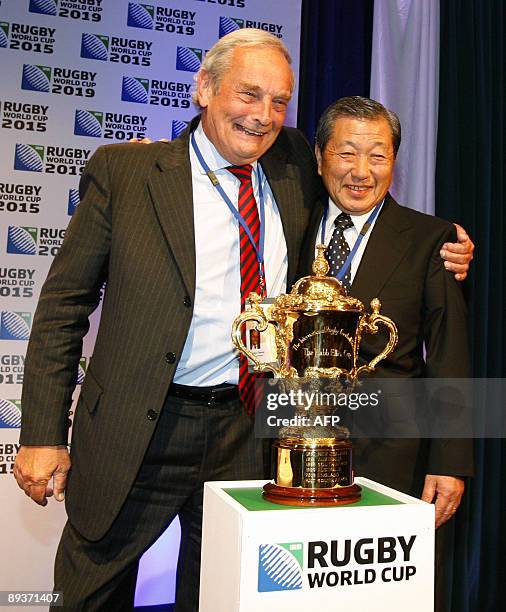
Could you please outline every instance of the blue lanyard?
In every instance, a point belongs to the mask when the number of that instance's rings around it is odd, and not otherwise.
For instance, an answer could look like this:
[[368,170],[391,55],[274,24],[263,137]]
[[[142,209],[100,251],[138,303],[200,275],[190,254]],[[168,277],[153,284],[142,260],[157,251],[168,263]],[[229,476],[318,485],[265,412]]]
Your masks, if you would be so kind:
[[[338,273],[336,278],[340,281],[342,281],[348,269],[351,265],[353,259],[364,237],[367,233],[379,212],[382,206],[382,204],[375,206],[363,227],[355,243],[353,248]],[[321,243],[325,245],[325,239],[326,225],[329,207],[326,206],[322,220]]]
[[247,224],[224,190],[215,174],[209,167],[204,159],[196,141],[194,132],[191,133],[191,143],[199,162],[212,184],[217,190],[233,215],[242,227],[255,251],[259,268],[260,285],[264,298],[266,293],[265,285],[264,262],[265,224],[265,205],[262,184],[262,177],[259,163],[257,163],[257,176],[259,196],[260,229],[259,244],[258,248]]

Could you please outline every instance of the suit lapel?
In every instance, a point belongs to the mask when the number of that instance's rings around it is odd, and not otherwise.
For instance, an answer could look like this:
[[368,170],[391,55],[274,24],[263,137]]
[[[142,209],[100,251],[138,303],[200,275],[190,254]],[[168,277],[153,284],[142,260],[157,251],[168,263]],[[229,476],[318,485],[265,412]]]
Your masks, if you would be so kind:
[[378,295],[403,258],[410,246],[410,224],[406,222],[401,212],[401,208],[388,194],[383,207],[374,227],[358,269],[351,288],[351,295],[365,302]]
[[195,283],[196,267],[192,180],[188,146],[190,129],[194,129],[194,121],[181,137],[170,143],[162,145],[161,154],[157,161],[157,166],[148,183],[148,187],[153,201],[154,209],[169,247],[189,294],[193,296],[195,292]]
[[265,173],[274,196],[280,215],[287,245],[288,263],[288,284],[293,278],[298,266],[299,253],[297,247],[297,237],[301,231],[301,226],[304,222],[297,213],[303,206],[303,197],[293,165],[287,162],[287,152],[280,146],[276,144],[259,160]]

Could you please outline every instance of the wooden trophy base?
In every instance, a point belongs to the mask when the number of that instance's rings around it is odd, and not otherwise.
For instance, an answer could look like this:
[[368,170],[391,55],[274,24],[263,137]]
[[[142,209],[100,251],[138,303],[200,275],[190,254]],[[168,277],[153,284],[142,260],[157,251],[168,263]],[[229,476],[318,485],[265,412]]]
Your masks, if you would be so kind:
[[267,500],[276,504],[305,507],[327,507],[350,504],[360,500],[361,496],[361,487],[355,484],[348,486],[332,488],[313,489],[298,487],[285,487],[277,485],[273,483],[268,483],[263,488],[263,497]]

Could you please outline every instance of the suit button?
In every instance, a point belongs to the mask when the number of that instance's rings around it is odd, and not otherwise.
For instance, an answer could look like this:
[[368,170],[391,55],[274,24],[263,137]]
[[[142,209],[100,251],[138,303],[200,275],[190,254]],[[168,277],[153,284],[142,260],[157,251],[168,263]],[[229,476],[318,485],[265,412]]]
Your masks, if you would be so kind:
[[171,364],[175,363],[176,357],[176,356],[173,352],[169,352],[165,354],[165,359],[167,363]]
[[188,296],[185,296],[183,302],[186,307],[190,307],[192,303],[191,300],[192,299]]
[[146,415],[148,420],[153,421],[158,417],[158,413],[155,411],[151,409],[149,410],[148,410]]

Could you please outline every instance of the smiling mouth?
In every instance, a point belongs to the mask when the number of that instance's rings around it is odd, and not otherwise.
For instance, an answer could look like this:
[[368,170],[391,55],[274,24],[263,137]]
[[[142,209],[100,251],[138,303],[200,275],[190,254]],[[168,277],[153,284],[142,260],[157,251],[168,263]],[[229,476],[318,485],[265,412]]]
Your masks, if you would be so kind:
[[358,193],[364,192],[370,189],[370,188],[371,187],[367,186],[347,185],[346,187],[352,191]]
[[241,125],[237,124],[235,124],[235,128],[244,133],[250,136],[258,137],[262,137],[265,136],[266,132],[261,132],[248,129]]

